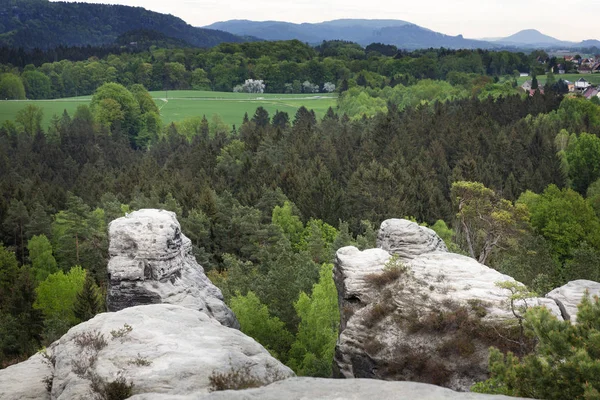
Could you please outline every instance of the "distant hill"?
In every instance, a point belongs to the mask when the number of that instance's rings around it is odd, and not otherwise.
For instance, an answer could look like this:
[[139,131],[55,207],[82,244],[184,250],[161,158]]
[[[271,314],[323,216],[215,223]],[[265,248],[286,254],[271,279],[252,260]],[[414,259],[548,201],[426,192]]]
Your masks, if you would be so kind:
[[595,42],[597,45],[599,42],[595,40],[591,40],[580,42],[581,43],[560,40],[542,33],[534,29],[526,29],[507,37],[495,40],[494,43],[510,46],[529,48],[561,48],[593,47],[595,44],[586,45],[585,42]]
[[28,49],[37,48],[47,49],[61,45],[70,46],[100,45],[111,44],[121,35],[129,31],[141,29],[157,31],[166,36],[181,40],[198,47],[210,47],[223,42],[241,42],[246,40],[227,32],[193,27],[175,16],[152,12],[140,7],[81,3],[51,2],[47,0],[0,0],[0,46],[5,45]]
[[355,42],[364,46],[376,42],[395,45],[400,48],[409,49],[436,47],[461,48],[487,48],[497,46],[488,42],[466,39],[461,36],[454,36],[444,35],[402,20],[379,20],[341,19],[319,23],[306,23],[298,24],[286,22],[272,21],[261,22],[244,20],[234,20],[218,22],[205,27],[211,29],[218,29],[238,35],[249,35],[267,40],[284,40],[295,39],[312,44],[316,44],[326,40],[343,40]]
[[600,42],[599,40],[589,39],[581,42],[580,44],[582,48],[590,48],[595,47],[599,49],[600,49]]

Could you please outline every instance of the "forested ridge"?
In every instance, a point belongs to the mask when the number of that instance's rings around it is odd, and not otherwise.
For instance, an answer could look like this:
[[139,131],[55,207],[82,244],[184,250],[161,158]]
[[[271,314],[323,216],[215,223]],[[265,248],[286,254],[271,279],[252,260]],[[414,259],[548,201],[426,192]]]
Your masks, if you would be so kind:
[[[1,72],[5,75],[16,76],[23,82],[24,90],[22,94],[8,91],[5,84],[0,83],[0,98],[33,99],[57,98],[91,94],[104,83],[115,82],[125,85],[142,84],[149,90],[195,89],[200,90],[229,91],[247,79],[264,80],[266,93],[300,93],[304,91],[303,82],[309,82],[321,90],[327,82],[333,83],[342,92],[355,87],[375,89],[392,88],[398,85],[411,85],[422,79],[448,80],[451,84],[465,86],[468,94],[516,92],[516,80],[512,79],[520,71],[531,71],[542,75],[546,70],[535,62],[536,57],[543,52],[529,54],[480,50],[464,50],[432,49],[407,52],[390,45],[373,44],[364,48],[354,43],[338,41],[324,42],[315,49],[297,40],[277,42],[224,43],[210,49],[138,47],[119,48],[115,47],[59,47],[45,51],[38,50],[29,52],[22,49],[5,47],[0,49]],[[135,37],[135,31],[125,36]]]
[[244,41],[241,37],[222,31],[193,27],[175,16],[149,11],[143,8],[116,5],[58,2],[51,2],[47,0],[1,0],[0,5],[0,44],[18,48],[32,49],[37,48],[49,49],[60,45],[71,46],[100,45],[113,43],[118,36],[128,31],[136,29],[153,29],[174,38],[180,39],[199,47],[210,47],[223,42],[235,42]]

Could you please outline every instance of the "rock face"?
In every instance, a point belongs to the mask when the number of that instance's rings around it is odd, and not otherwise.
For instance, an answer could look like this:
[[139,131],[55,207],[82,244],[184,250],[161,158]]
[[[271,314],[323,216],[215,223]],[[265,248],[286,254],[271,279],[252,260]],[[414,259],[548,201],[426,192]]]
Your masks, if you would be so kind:
[[377,247],[396,255],[404,259],[412,259],[421,255],[437,251],[447,252],[447,247],[441,238],[432,230],[407,220],[401,219],[389,219],[382,222],[377,239]]
[[[516,322],[506,303],[509,292],[496,286],[496,282],[516,282],[512,278],[487,267],[468,257],[447,252],[445,245],[433,231],[406,220],[390,220],[382,223],[378,238],[378,248],[361,251],[353,247],[341,248],[336,255],[334,277],[338,291],[341,314],[341,327],[334,360],[338,376],[349,378],[374,378],[390,380],[409,380],[437,384],[464,391],[477,381],[486,379],[488,350],[490,345],[516,351],[514,344],[501,338],[514,334],[512,327]],[[528,305],[546,305],[560,318],[561,312],[552,299],[529,299]]]
[[259,388],[237,391],[229,391],[215,392],[202,396],[193,395],[178,397],[168,397],[161,395],[140,395],[132,397],[131,400],[282,400],[355,400],[376,399],[405,400],[409,399],[428,400],[517,400],[521,398],[470,393],[459,393],[446,388],[421,383],[409,382],[391,382],[363,379],[341,380],[317,378],[291,378]]
[[560,308],[562,315],[565,320],[571,320],[572,322],[576,322],[577,307],[587,291],[590,297],[596,296],[600,295],[600,283],[587,280],[576,280],[569,282],[563,286],[555,289],[548,293],[546,297],[555,301]]
[[[121,376],[128,382],[133,383],[133,393],[145,393],[164,394],[169,397],[191,393],[208,393],[210,385],[209,378],[212,374],[242,368],[266,383],[293,376],[293,372],[274,358],[257,342],[237,330],[225,327],[215,319],[201,312],[180,306],[163,304],[131,307],[117,312],[99,314],[92,319],[75,327],[48,348],[46,359],[38,354],[24,362],[0,371],[0,397],[4,400],[31,399],[78,399],[93,398],[92,380],[97,379],[112,383]],[[47,392],[45,381],[50,378],[51,389]]]
[[111,222],[109,226],[109,253],[110,259],[108,264],[109,282],[107,298],[107,307],[109,311],[116,311],[137,305],[166,303],[179,305],[201,311],[215,318],[225,326],[239,328],[239,324],[232,311],[225,305],[220,290],[212,284],[192,254],[191,242],[183,233],[174,213],[165,210],[143,209]]

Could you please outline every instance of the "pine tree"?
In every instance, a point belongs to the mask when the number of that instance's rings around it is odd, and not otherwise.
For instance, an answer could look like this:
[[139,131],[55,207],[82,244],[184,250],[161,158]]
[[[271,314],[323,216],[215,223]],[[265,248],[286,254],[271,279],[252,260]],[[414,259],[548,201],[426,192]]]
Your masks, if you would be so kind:
[[82,290],[77,294],[75,302],[73,306],[73,310],[75,317],[79,319],[82,322],[89,320],[98,313],[102,311],[99,293],[99,289],[89,274],[86,274],[86,278]]

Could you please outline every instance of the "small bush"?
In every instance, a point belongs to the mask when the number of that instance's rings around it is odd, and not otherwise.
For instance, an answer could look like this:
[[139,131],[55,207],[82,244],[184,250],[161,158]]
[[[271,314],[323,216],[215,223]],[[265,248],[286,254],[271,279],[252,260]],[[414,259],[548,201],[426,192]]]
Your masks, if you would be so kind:
[[453,355],[457,355],[464,358],[468,358],[470,356],[474,353],[476,349],[472,338],[466,335],[458,334],[446,341],[441,345],[437,349],[438,353],[443,357],[447,357]]
[[122,339],[123,338],[131,332],[133,328],[129,325],[128,324],[124,324],[123,328],[121,328],[117,330],[112,330],[111,333],[113,339],[121,338]]
[[50,375],[43,378],[42,381],[45,385],[45,387],[48,393],[51,393],[53,384],[54,376],[54,375],[52,372]]
[[106,347],[108,343],[103,335],[98,331],[89,331],[77,335],[74,340],[77,345],[82,349],[86,349],[87,348],[95,350],[97,352],[101,350]]
[[139,352],[136,358],[129,361],[128,364],[132,365],[141,366],[150,366],[152,363],[153,362],[149,360],[146,358],[140,356]]
[[368,274],[364,276],[364,281],[378,288],[381,288],[397,280],[407,271],[407,267],[399,260],[398,256],[394,255],[385,265],[383,271],[379,273]]
[[211,391],[232,390],[239,390],[259,387],[265,385],[265,382],[264,382],[252,373],[250,364],[244,364],[243,366],[236,368],[230,366],[229,371],[221,372],[214,371],[209,378]]
[[379,322],[392,312],[390,308],[390,304],[385,305],[380,303],[377,303],[370,308],[370,309],[366,311],[363,317],[363,323],[367,328],[371,328],[375,326]]
[[372,356],[376,354],[385,348],[385,345],[376,339],[372,338],[366,342],[365,343],[363,347],[366,353]]
[[133,388],[134,386],[132,382],[128,382],[122,374],[119,374],[116,380],[111,382],[107,382],[102,378],[96,374],[91,375],[91,387],[93,392],[103,400],[123,400],[133,396]]

